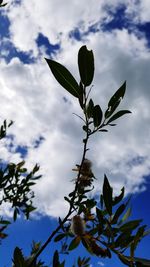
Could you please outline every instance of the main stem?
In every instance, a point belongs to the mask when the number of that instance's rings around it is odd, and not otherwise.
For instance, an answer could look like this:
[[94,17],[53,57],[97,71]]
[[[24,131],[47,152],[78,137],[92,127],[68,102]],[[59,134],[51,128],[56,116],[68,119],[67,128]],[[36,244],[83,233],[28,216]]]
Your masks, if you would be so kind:
[[[76,195],[76,193],[78,189],[79,178],[80,178],[82,166],[85,159],[85,157],[87,150],[87,145],[89,137],[88,129],[89,125],[88,123],[88,119],[86,115],[86,112],[84,112],[87,129],[86,136],[84,140],[83,141],[84,144],[83,149],[82,157],[78,173],[75,185],[75,188],[73,192],[72,198],[70,202],[70,206],[69,210],[67,214],[61,222],[60,222],[58,226],[51,234],[33,258],[30,264],[29,263],[29,267],[33,267],[33,266],[36,262],[36,261],[40,254],[41,254],[51,241],[52,239],[63,226],[66,223],[70,216],[74,211],[73,206],[74,206],[74,202]],[[85,88],[86,90],[85,86],[83,91],[84,103],[84,107],[86,107],[86,101],[87,101],[86,97],[86,93]]]

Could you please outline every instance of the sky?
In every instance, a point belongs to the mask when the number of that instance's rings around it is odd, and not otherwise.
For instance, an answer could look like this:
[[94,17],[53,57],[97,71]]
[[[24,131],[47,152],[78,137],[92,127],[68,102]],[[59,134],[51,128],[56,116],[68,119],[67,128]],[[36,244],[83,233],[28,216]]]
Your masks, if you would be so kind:
[[[8,138],[1,142],[0,151],[1,158],[6,161],[18,162],[25,158],[26,166],[30,169],[38,162],[42,176],[34,188],[36,197],[34,202],[37,207],[37,212],[30,222],[24,222],[20,219],[10,230],[10,236],[1,247],[4,256],[0,265],[9,267],[13,248],[17,243],[12,237],[15,230],[29,233],[21,236],[25,241],[20,243],[20,234],[17,234],[18,244],[29,243],[34,238],[45,240],[49,230],[55,226],[57,216],[64,217],[68,207],[62,198],[74,188],[71,180],[75,178],[72,169],[81,160],[83,134],[81,121],[72,113],[82,114],[77,101],[55,81],[43,57],[54,59],[65,65],[79,82],[79,75],[77,65],[77,56],[79,48],[84,45],[93,50],[95,61],[95,72],[92,91],[92,96],[96,104],[100,105],[105,111],[109,99],[125,80],[127,81],[127,91],[121,107],[132,111],[132,114],[118,120],[117,126],[110,129],[108,133],[103,133],[92,138],[89,145],[90,151],[88,155],[93,164],[93,170],[97,179],[95,183],[95,194],[100,192],[105,172],[117,193],[125,184],[127,194],[133,193],[134,216],[143,218],[145,223],[150,224],[149,207],[150,177],[150,107],[149,102],[150,94],[149,90],[150,78],[149,72],[150,66],[150,12],[148,0],[90,0],[87,5],[87,0],[54,0],[48,1],[32,0],[28,1],[22,0],[8,0],[8,5],[1,10],[0,21],[0,94],[1,104],[0,121],[7,119],[15,122],[9,130]],[[147,245],[150,240],[147,236],[137,252],[142,257],[148,257]],[[108,266],[110,262],[95,258],[92,266]],[[9,216],[10,210],[3,206],[0,214]],[[118,266],[115,258],[111,263],[111,267]],[[5,252],[10,241],[10,251]],[[26,236],[31,237],[29,242]]]

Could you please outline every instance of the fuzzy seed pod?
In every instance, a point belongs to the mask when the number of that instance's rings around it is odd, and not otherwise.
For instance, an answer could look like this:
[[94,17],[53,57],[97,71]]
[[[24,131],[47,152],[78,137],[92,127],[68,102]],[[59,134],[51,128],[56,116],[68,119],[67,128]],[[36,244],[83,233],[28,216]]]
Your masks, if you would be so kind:
[[85,227],[83,219],[79,216],[81,215],[76,215],[72,218],[71,229],[71,230],[74,235],[81,236],[84,234],[84,229]]
[[72,170],[75,171],[79,171],[80,170],[80,175],[79,180],[78,178],[79,183],[79,187],[82,188],[89,186],[91,186],[93,181],[93,178],[95,178],[91,168],[92,166],[92,162],[90,160],[86,159],[85,159],[82,164],[81,171],[80,168],[80,165],[76,165],[76,168]]

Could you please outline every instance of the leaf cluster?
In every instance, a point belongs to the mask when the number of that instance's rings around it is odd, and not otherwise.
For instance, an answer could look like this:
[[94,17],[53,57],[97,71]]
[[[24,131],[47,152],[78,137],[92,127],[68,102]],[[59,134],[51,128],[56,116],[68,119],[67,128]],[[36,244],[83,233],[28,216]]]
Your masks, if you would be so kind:
[[[13,218],[14,222],[17,218],[17,216],[22,214],[21,213],[25,215],[26,219],[29,219],[30,214],[35,208],[32,203],[34,201],[32,201],[34,197],[34,193],[32,189],[33,185],[35,185],[36,180],[40,178],[41,176],[36,174],[39,170],[39,166],[35,165],[31,171],[29,172],[25,166],[25,161],[22,161],[17,164],[13,163],[5,163],[1,161],[0,164],[0,205],[3,205],[4,203],[8,203],[11,205],[11,209],[13,212]],[[1,240],[7,237],[7,233],[5,231],[11,222],[2,218],[0,220],[0,240]],[[6,137],[7,132],[8,128],[13,124],[12,120],[9,124],[5,119],[3,123],[0,127],[0,140]]]

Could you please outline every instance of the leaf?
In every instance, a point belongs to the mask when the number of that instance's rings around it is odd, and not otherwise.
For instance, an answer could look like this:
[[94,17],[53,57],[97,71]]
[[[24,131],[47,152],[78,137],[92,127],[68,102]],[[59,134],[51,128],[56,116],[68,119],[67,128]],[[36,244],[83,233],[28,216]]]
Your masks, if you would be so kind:
[[57,242],[64,238],[66,235],[67,234],[64,233],[57,235],[54,240],[54,242]]
[[150,267],[150,260],[145,259],[141,258],[134,257],[134,261],[135,261],[137,267]]
[[117,204],[122,200],[124,196],[125,189],[124,186],[121,190],[121,194],[120,195],[115,197],[113,200],[113,206]]
[[[150,260],[145,259],[136,257],[133,258],[133,259],[136,265],[136,267],[150,267]],[[132,266],[130,265],[131,259],[131,257],[127,256],[125,256],[121,255],[120,254],[119,259],[120,257],[121,256],[121,258],[125,258],[126,260],[129,264],[127,264],[125,265]]]
[[137,228],[141,222],[143,220],[132,220],[134,221],[130,221],[124,224],[120,227],[120,231],[124,232],[130,230],[131,231]]
[[94,106],[93,112],[94,126],[97,127],[101,124],[103,114],[101,109],[99,105],[95,105],[97,106]]
[[131,214],[131,207],[128,208],[128,209],[119,223],[120,224],[124,223],[130,216]]
[[71,94],[76,97],[79,98],[82,92],[81,93],[81,88],[78,84],[74,77],[72,75],[68,70],[68,69],[59,63],[50,59],[46,59],[45,57],[46,63],[47,61],[49,68],[50,66],[51,71],[56,79],[59,83],[61,85]]
[[87,109],[88,110],[86,110],[88,118],[92,118],[93,116],[94,108],[94,104],[92,99],[91,98],[88,104]]
[[96,207],[96,214],[100,224],[103,224],[104,222],[104,216],[101,210]]
[[122,263],[123,262],[125,265],[130,266],[134,265],[133,264],[131,265],[132,261],[131,261],[130,257],[125,256],[121,254],[118,256]]
[[118,237],[115,242],[115,247],[120,247],[121,249],[126,248],[128,247],[133,240],[134,239],[133,235],[132,237],[130,232],[124,232],[122,233],[118,236]]
[[108,120],[107,125],[111,122],[126,114],[129,113],[131,113],[131,111],[127,110],[121,110],[116,113]]
[[140,227],[139,228],[137,232],[131,245],[131,255],[134,256],[134,252],[138,244],[142,238],[146,227],[146,225],[144,225]]
[[7,220],[0,220],[0,224],[5,224],[6,225],[11,224],[11,222]]
[[106,176],[105,174],[104,178],[103,191],[103,198],[107,212],[110,214],[108,215],[112,215],[112,189]]
[[19,267],[17,266],[21,267],[24,267],[25,266],[25,262],[22,252],[20,248],[16,247],[14,251],[13,260],[15,266],[13,267]]
[[69,246],[68,250],[72,250],[76,248],[80,243],[81,239],[78,235],[77,237],[74,238],[71,242]]
[[94,74],[94,56],[92,50],[90,52],[85,45],[79,49],[78,58],[78,63],[79,71],[82,83],[86,86],[89,86],[92,82]]
[[53,257],[53,267],[58,267],[59,265],[59,255],[57,250],[56,250]]
[[126,205],[124,204],[120,205],[119,207],[116,211],[111,222],[112,224],[116,224],[117,223],[120,216],[124,211],[126,209]]
[[123,98],[125,94],[126,88],[126,80],[122,85],[115,93],[111,98],[109,101],[108,106],[109,107],[115,106],[114,105],[120,98],[124,99]]

